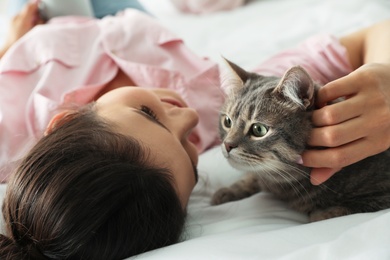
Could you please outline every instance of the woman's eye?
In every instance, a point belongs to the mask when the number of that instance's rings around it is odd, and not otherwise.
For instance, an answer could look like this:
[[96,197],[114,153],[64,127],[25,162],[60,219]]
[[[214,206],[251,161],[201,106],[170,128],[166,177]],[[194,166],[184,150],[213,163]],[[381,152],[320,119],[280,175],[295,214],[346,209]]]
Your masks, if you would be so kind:
[[225,115],[224,117],[223,115],[222,122],[223,120],[223,125],[227,128],[231,128],[232,124],[232,122],[229,116]]
[[158,121],[158,119],[156,115],[153,110],[152,111],[149,107],[142,105],[140,109],[140,110],[148,115],[157,121]]
[[251,134],[256,137],[262,137],[266,135],[268,131],[268,128],[262,124],[258,123],[256,123],[252,125],[251,130]]

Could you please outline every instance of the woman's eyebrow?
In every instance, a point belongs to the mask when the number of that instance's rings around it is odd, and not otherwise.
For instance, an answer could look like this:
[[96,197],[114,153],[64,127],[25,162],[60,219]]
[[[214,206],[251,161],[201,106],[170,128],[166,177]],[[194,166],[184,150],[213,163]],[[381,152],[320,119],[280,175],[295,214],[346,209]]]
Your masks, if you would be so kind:
[[172,132],[164,125],[159,121],[147,114],[139,110],[133,110],[137,113],[147,119],[161,127],[168,131],[170,133]]

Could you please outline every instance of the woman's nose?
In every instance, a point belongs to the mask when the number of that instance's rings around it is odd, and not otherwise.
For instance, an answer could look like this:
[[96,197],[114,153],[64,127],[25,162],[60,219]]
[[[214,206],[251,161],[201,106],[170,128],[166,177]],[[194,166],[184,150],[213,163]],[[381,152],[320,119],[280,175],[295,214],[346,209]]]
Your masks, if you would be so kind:
[[199,117],[197,112],[194,109],[186,107],[187,108],[177,108],[173,109],[168,112],[169,116],[172,120],[172,127],[170,130],[181,140],[187,137],[192,130],[194,128],[195,128],[199,121]]

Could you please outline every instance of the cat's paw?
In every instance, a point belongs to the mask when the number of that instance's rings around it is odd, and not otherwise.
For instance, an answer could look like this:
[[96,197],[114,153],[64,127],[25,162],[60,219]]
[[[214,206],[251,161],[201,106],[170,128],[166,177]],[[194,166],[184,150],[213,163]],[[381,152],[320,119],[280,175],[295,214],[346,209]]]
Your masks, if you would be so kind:
[[351,214],[350,210],[348,208],[337,206],[323,210],[319,210],[312,212],[309,216],[309,220],[310,222],[314,222],[342,216]]
[[233,190],[233,189],[226,187],[220,189],[216,192],[214,194],[211,201],[211,205],[218,205],[239,199]]

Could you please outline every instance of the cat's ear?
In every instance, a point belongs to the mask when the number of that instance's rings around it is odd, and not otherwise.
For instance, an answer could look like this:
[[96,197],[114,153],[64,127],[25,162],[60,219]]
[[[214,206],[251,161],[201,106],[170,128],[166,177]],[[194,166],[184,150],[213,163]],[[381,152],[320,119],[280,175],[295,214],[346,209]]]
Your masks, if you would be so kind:
[[237,65],[230,61],[225,58],[223,58],[224,63],[220,67],[221,75],[220,73],[221,82],[221,86],[223,90],[228,93],[242,88],[243,87],[245,82],[247,81],[249,73]]
[[282,78],[277,86],[272,92],[278,95],[283,95],[284,98],[287,98],[304,109],[311,107],[314,103],[314,98],[315,84],[309,74],[302,67],[298,66],[294,66],[287,71]]

